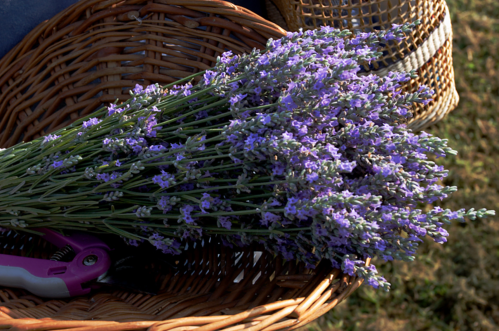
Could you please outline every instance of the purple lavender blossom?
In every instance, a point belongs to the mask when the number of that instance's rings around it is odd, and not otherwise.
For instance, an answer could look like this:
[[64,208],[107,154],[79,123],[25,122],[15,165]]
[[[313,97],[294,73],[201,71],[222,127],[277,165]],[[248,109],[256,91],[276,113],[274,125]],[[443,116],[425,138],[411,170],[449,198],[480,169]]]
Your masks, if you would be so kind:
[[[109,180],[113,181],[121,177],[122,175],[122,173],[120,172],[112,172],[110,176],[109,175]],[[121,185],[122,181],[120,180],[116,182],[110,184],[111,187],[115,188],[119,188]],[[105,182],[107,182],[106,180]]]
[[152,245],[156,247],[157,249],[162,251],[165,254],[171,254],[173,255],[180,254],[179,247],[180,249],[180,243],[179,243],[174,239],[165,238],[165,237],[156,232],[155,232],[148,238]]
[[181,219],[183,219],[187,224],[195,222],[191,215],[191,213],[194,209],[194,207],[190,205],[184,205],[184,206],[180,208],[181,213],[182,215]]
[[202,212],[206,212],[205,209],[207,209],[211,208],[214,200],[208,193],[203,193],[202,195],[200,207]]
[[46,136],[45,136],[43,140],[43,144],[45,144],[51,141],[53,141],[61,137],[60,135],[54,135],[50,134]]
[[99,180],[103,181],[104,182],[108,182],[110,179],[110,175],[108,173],[105,173],[101,174],[97,174],[96,178]]
[[218,222],[221,224],[219,225],[229,230],[232,228],[232,223],[230,219],[230,217],[225,216],[222,216],[218,217]]
[[161,188],[165,189],[169,187],[173,182],[174,184],[174,179],[175,179],[174,175],[168,173],[162,170],[161,173],[161,175],[157,175],[152,178],[152,182],[155,184],[159,185]]
[[176,203],[172,203],[171,198],[166,196],[163,196],[158,200],[157,205],[158,209],[164,212],[162,213],[165,214],[173,209],[173,205]]
[[[449,234],[441,227],[452,219],[462,220],[464,216],[475,217],[484,213],[435,209],[427,212],[416,207],[448,197],[456,189],[438,184],[447,174],[444,168],[436,165],[429,156],[444,156],[453,153],[445,141],[425,133],[413,134],[403,123],[410,119],[413,103],[426,102],[433,94],[426,86],[414,93],[403,93],[401,85],[412,78],[410,73],[391,73],[382,78],[374,75],[359,76],[361,64],[375,60],[379,44],[399,39],[407,26],[398,26],[379,35],[360,33],[351,39],[329,26],[313,31],[289,33],[287,37],[269,42],[266,52],[254,51],[248,55],[222,54],[214,69],[206,71],[198,85],[178,85],[164,92],[155,84],[144,88],[138,84],[132,91],[132,98],[119,107],[112,105],[103,112],[103,125],[97,117],[84,122],[80,134],[92,129],[92,138],[86,142],[82,134],[70,146],[83,155],[47,154],[27,170],[27,176],[42,176],[55,166],[74,170],[91,183],[73,183],[67,189],[79,193],[106,183],[117,190],[105,194],[122,194],[124,198],[113,200],[112,207],[121,210],[137,205],[136,210],[123,216],[155,223],[161,227],[144,226],[126,227],[130,234],[145,238],[165,254],[178,254],[180,245],[171,235],[190,243],[205,235],[216,234],[223,244],[238,248],[254,242],[263,243],[268,250],[288,260],[296,259],[305,263],[307,268],[314,268],[321,259],[328,259],[334,267],[363,278],[372,286],[387,289],[389,285],[373,266],[364,267],[365,258],[379,257],[386,260],[412,260],[422,237],[428,236],[443,244]],[[113,212],[108,204],[98,203],[107,207],[101,214],[119,219],[121,214]],[[171,215],[178,218],[176,226],[171,225]],[[58,139],[76,136],[69,133]],[[130,244],[138,244],[137,240],[128,240]],[[60,155],[65,155],[64,162],[59,160]]]
[[102,120],[100,120],[97,118],[92,118],[87,121],[84,121],[82,125],[82,128],[87,129],[102,122]]
[[110,116],[116,113],[120,113],[123,112],[124,109],[122,108],[118,108],[116,104],[110,104],[110,106],[108,108],[108,116]]
[[133,88],[133,93],[136,94],[140,94],[142,93],[144,89],[142,88],[144,87],[138,84],[137,83],[134,89]]
[[[151,84],[153,85],[148,85],[144,91],[147,94],[151,94],[159,92],[159,86],[155,85],[157,84]],[[153,111],[158,111],[156,107],[154,105],[152,108]]]
[[151,145],[150,147],[149,145],[149,150],[153,151],[154,152],[159,152],[167,150],[165,149],[167,148],[161,145]]
[[230,101],[231,105],[233,105],[240,102],[242,100],[248,95],[244,94],[239,94],[237,95],[236,95],[230,98],[229,103]]
[[54,161],[51,166],[54,168],[58,168],[63,166],[63,161]]

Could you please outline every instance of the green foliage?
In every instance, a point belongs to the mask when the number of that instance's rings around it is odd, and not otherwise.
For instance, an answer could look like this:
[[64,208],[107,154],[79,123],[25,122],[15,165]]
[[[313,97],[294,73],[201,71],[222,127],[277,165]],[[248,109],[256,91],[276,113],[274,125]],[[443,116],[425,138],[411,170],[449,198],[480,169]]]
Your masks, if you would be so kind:
[[[390,292],[377,291],[367,286],[362,286],[346,301],[318,321],[302,330],[348,330],[354,331],[373,330],[377,331],[448,330],[472,331],[499,330],[499,220],[497,216],[464,224],[454,224],[448,227],[450,235],[448,244],[440,245],[430,241],[425,242],[414,262],[378,263],[380,271],[393,284]],[[458,187],[458,191],[440,205],[444,208],[456,209],[477,206],[499,210],[499,130],[498,123],[499,101],[499,0],[447,0],[451,13],[454,32],[454,64],[457,86],[461,99],[458,108],[440,123],[424,130],[436,136],[449,139],[449,146],[458,150],[458,155],[436,160],[451,171],[444,184]]]

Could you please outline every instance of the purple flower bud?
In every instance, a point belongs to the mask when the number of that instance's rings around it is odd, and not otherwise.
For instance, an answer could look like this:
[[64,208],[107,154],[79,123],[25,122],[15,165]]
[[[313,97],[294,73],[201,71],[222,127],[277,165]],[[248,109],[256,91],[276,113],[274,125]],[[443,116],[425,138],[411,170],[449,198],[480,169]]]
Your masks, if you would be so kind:
[[82,125],[82,127],[86,129],[98,124],[103,121],[96,118],[92,118],[87,121],[84,121]]
[[191,215],[191,213],[194,209],[192,206],[188,205],[184,205],[180,210],[183,217],[182,217],[185,222],[189,224],[189,223],[193,223],[194,221]]
[[55,139],[62,137],[59,135],[54,135],[50,134],[46,136],[45,135],[43,142],[44,144],[49,142],[52,141],[57,140]]
[[343,261],[342,267],[343,271],[347,273],[351,276],[353,276],[355,273],[355,264],[354,262],[347,258],[346,257]]
[[151,145],[150,147],[149,145],[149,150],[153,151],[154,152],[159,152],[164,151],[167,149],[164,146],[160,145]]
[[144,90],[142,86],[138,84],[136,84],[135,88],[133,90],[134,94],[141,94],[143,91]]
[[58,168],[63,166],[63,161],[54,161],[51,166],[54,168]]
[[218,220],[221,226],[229,230],[230,230],[232,226],[232,222],[230,221],[230,217],[224,216],[220,216],[219,215]]
[[103,173],[101,174],[97,174],[96,178],[99,180],[106,182],[108,182],[110,179],[110,175],[107,173]]

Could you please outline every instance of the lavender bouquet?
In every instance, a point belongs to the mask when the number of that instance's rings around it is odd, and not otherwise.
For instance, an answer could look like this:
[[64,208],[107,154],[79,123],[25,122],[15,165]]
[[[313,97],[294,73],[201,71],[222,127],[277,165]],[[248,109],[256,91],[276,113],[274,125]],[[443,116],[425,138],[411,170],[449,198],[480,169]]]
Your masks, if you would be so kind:
[[441,227],[453,219],[474,218],[495,214],[485,210],[454,211],[435,208],[426,213],[417,206],[445,198],[457,188],[437,184],[448,172],[428,159],[428,155],[443,156],[456,153],[443,140],[425,133],[415,134],[405,126],[413,103],[428,103],[433,92],[423,86],[415,93],[401,93],[400,84],[413,78],[415,73],[392,73],[383,78],[372,75],[359,76],[360,64],[374,60],[380,55],[376,50],[379,44],[402,38],[412,26],[406,24],[378,34],[362,33],[352,38],[349,32],[326,27],[320,30],[292,33],[280,40],[270,40],[265,51],[242,56],[225,53],[214,68],[203,73],[201,84],[193,85],[135,87],[132,98],[125,103],[104,108],[66,128],[33,142],[20,144],[0,152],[0,227],[31,232],[33,227],[49,227],[60,230],[74,229],[117,234],[133,246],[146,241],[168,254],[178,254],[183,244],[208,236],[218,236],[224,244],[240,246],[259,241],[270,251],[287,259],[303,261],[312,269],[322,259],[330,260],[333,266],[366,279],[369,285],[388,289],[389,283],[378,274],[374,265],[365,268],[364,260],[369,257],[412,261],[422,237],[429,236],[439,243],[445,242],[448,233]]

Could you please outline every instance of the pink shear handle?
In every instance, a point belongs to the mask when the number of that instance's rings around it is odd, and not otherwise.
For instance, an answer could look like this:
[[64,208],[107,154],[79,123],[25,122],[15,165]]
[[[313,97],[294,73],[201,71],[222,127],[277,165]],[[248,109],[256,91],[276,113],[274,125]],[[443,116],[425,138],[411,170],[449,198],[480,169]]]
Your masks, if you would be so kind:
[[108,252],[110,248],[96,237],[83,233],[75,233],[70,236],[63,236],[56,232],[45,228],[36,230],[45,233],[44,238],[60,248],[70,244],[77,256],[70,262],[64,262],[30,258],[0,254],[0,285],[26,289],[36,295],[52,298],[61,298],[82,295],[90,292],[90,288],[85,284],[101,276],[109,269],[111,262]]

